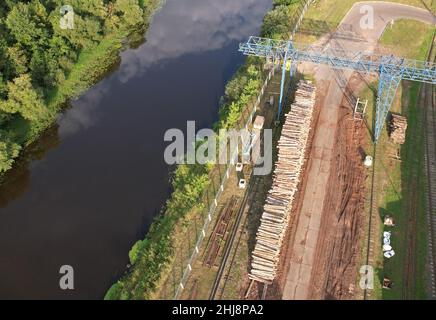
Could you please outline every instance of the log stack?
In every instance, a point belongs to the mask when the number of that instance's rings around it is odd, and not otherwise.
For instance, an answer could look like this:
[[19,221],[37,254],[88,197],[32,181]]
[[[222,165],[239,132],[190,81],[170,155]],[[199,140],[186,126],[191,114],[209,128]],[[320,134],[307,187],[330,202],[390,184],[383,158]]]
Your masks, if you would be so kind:
[[278,159],[275,165],[272,187],[268,193],[259,228],[256,235],[256,243],[252,255],[251,269],[249,276],[251,280],[271,284],[276,276],[279,261],[280,253],[288,225],[294,199],[300,180],[300,176],[303,169],[306,149],[315,102],[316,90],[310,81],[300,81],[295,96],[295,101],[292,105],[289,113],[285,115],[285,121],[278,144]]
[[405,143],[406,138],[407,122],[407,118],[404,117],[399,115],[393,114],[391,114],[391,120],[389,124],[389,128],[390,138],[395,144],[399,144],[401,145]]

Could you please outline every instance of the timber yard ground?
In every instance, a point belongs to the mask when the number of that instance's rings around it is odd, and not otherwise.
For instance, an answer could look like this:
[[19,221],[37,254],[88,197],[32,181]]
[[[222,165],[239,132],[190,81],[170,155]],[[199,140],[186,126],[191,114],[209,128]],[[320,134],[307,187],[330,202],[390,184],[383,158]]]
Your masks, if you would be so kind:
[[[311,78],[317,85],[317,98],[304,171],[282,251],[278,276],[275,282],[264,290],[264,286],[256,283],[251,287],[248,275],[250,268],[250,254],[254,247],[256,234],[268,190],[271,188],[272,176],[250,178],[250,168],[246,168],[245,177],[249,179],[249,186],[245,192],[237,188],[238,177],[235,171],[218,204],[219,212],[208,233],[182,294],[181,299],[419,299],[434,298],[432,252],[434,209],[434,162],[436,148],[434,134],[435,114],[433,86],[403,81],[390,112],[407,116],[408,127],[405,145],[393,144],[385,128],[378,144],[372,144],[373,124],[378,79],[373,76],[363,76],[350,72],[334,72],[326,67],[305,64],[299,66],[299,77]],[[360,6],[351,7],[356,1],[327,1],[316,1],[308,10],[296,41],[336,46],[354,51],[365,50],[415,59],[432,61],[436,58],[433,48],[435,29],[433,23],[434,2],[416,1],[394,1],[425,9],[373,2],[377,18],[375,31],[365,33],[358,41],[337,36],[342,26],[357,25],[356,17]],[[280,127],[274,126],[272,110],[264,106],[271,95],[278,97],[280,74],[276,73],[265,91],[258,114],[266,116],[266,128],[273,128],[275,143],[280,136]],[[375,270],[374,289],[365,291],[359,288],[359,270],[362,265],[371,265]],[[392,242],[396,255],[390,259],[383,258],[382,245],[382,233],[386,230],[392,232]],[[354,120],[353,115],[354,101],[358,98],[369,101],[363,120]],[[382,226],[385,215],[394,216],[396,226],[392,228]],[[368,169],[362,165],[365,155],[374,156],[374,166]],[[393,281],[392,289],[381,289],[384,277]],[[288,111],[292,99],[288,99],[284,113]]]

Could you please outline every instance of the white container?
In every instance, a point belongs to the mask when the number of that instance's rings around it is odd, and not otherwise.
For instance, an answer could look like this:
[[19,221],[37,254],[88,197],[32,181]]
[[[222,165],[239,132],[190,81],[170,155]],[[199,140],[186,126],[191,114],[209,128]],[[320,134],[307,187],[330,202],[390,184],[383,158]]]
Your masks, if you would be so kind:
[[395,255],[395,251],[393,250],[389,251],[388,251],[384,253],[384,257],[388,258],[388,259],[393,257]]
[[236,165],[236,171],[238,172],[242,172],[243,170],[243,164],[238,162]]
[[245,189],[246,187],[246,180],[244,179],[240,179],[239,184],[239,188],[241,189]]
[[391,251],[392,249],[392,247],[390,245],[386,244],[383,246],[383,251],[386,252],[387,251]]
[[373,163],[373,157],[368,155],[368,157],[367,155],[364,161],[364,165],[369,168],[370,167],[372,167]]
[[272,94],[269,99],[269,102],[272,107],[274,106],[275,98]]

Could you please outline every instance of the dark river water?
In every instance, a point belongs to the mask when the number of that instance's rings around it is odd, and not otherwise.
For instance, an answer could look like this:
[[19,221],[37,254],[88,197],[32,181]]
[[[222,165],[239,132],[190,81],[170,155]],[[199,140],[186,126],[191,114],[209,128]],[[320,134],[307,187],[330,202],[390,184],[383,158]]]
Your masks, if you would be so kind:
[[[243,61],[241,54],[237,52],[238,44],[249,36],[258,34],[263,16],[271,6],[271,0],[169,0],[157,14],[147,34],[147,42],[136,49],[129,49],[121,54],[121,63],[116,70],[74,102],[72,107],[59,117],[58,124],[44,135],[8,175],[0,190],[0,298],[101,299],[111,285],[126,269],[129,248],[145,235],[150,223],[169,195],[169,168],[164,162],[163,156],[166,145],[163,138],[165,130],[172,128],[186,129],[186,120],[195,120],[198,128],[211,126],[217,119],[218,100],[223,93],[225,84]],[[64,291],[59,288],[59,270],[62,265],[71,265],[74,270],[74,290]]]

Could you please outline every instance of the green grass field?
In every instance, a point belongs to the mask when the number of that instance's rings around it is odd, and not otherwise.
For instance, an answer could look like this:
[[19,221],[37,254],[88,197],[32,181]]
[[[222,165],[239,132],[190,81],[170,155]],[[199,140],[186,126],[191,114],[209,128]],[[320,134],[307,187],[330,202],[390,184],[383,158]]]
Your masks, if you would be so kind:
[[[323,20],[333,24],[333,25],[337,26],[345,16],[349,10],[350,10],[354,3],[361,2],[358,0],[315,0],[314,3],[308,11],[305,18],[310,19],[319,20]],[[425,9],[429,9],[433,12],[436,12],[436,2],[429,0],[391,0],[387,2],[392,2],[404,4],[414,6]]]
[[426,60],[427,58],[428,48],[430,47],[432,39],[432,28],[428,25],[417,21],[407,20],[400,20],[395,23],[393,27],[388,27],[384,33],[380,42],[390,53],[403,57],[411,59]]

